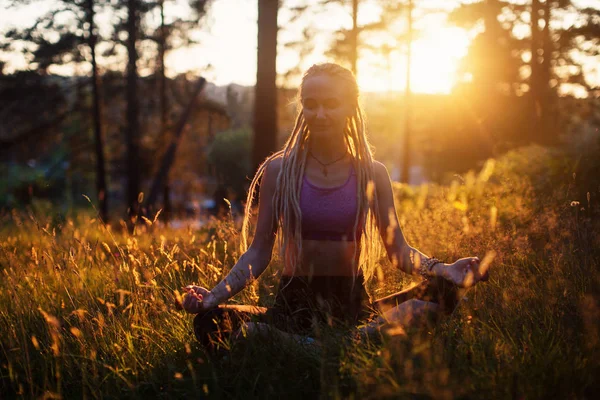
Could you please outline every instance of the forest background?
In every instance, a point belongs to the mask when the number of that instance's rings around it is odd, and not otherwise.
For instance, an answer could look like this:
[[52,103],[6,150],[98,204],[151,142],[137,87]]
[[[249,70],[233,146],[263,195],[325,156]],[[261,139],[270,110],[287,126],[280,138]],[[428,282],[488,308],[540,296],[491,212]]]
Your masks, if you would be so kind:
[[[215,397],[243,397],[248,391],[269,397],[326,393],[340,397],[429,396],[433,397],[590,398],[599,388],[600,232],[598,197],[600,193],[600,3],[590,0],[485,0],[468,2],[425,0],[0,0],[0,272],[0,343],[5,361],[0,362],[2,393],[32,397],[117,397],[200,393]],[[235,360],[208,361],[189,333],[190,319],[176,308],[178,288],[193,281],[211,288],[238,259],[239,218],[247,186],[258,164],[286,141],[297,111],[295,99],[300,76],[313,62],[338,61],[357,75],[374,153],[391,171],[399,217],[410,244],[449,260],[472,253],[494,263],[492,279],[439,327],[425,334],[433,340],[355,346],[333,367],[306,354],[287,359],[285,351],[246,352]],[[267,275],[233,302],[269,305],[281,260],[274,259]],[[405,278],[378,278],[369,291],[378,297],[411,283]],[[284,366],[295,379],[267,379]],[[382,260],[385,277],[392,274]]]
[[[197,214],[205,200],[218,189],[233,201],[241,198],[258,162],[281,145],[291,129],[296,113],[295,97],[300,75],[312,62],[329,60],[342,63],[357,73],[368,118],[370,136],[378,158],[388,166],[395,180],[416,184],[428,181],[449,183],[451,175],[482,167],[484,160],[531,143],[555,146],[575,142],[583,146],[596,132],[598,121],[598,8],[590,1],[485,1],[465,3],[428,1],[396,2],[377,0],[259,2],[258,25],[243,25],[259,35],[254,43],[261,50],[250,59],[246,47],[220,48],[218,43],[230,43],[247,34],[235,28],[226,35],[210,37],[211,27],[221,33],[228,22],[218,21],[236,13],[235,3],[245,11],[253,7],[247,0],[209,1],[2,1],[10,17],[2,32],[2,73],[0,82],[2,175],[0,183],[0,207],[12,207],[47,201],[65,209],[86,204],[82,193],[93,199],[105,219],[110,211],[118,219],[137,208],[139,193],[144,192],[152,207],[181,215]],[[201,76],[219,81],[234,74],[231,64],[246,65],[256,61],[233,77],[237,81],[251,80],[255,70],[257,87],[236,84],[196,86]],[[221,75],[211,63],[212,57],[224,71]]]

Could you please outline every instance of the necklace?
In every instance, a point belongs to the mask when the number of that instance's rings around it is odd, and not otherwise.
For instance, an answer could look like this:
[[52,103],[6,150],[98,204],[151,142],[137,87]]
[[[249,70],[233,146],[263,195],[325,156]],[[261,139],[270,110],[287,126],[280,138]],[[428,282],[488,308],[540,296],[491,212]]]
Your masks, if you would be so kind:
[[309,155],[318,162],[321,166],[321,170],[325,177],[327,177],[328,176],[327,167],[336,163],[340,161],[346,157],[347,153],[346,151],[340,158],[339,158],[335,160],[328,163],[324,163],[314,156],[311,151],[309,151]]

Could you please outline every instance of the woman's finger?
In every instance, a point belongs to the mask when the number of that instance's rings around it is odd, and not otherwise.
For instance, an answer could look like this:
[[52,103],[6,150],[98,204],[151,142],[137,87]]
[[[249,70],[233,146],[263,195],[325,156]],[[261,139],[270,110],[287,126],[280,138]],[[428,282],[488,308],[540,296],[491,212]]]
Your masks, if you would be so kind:
[[198,295],[205,296],[209,293],[209,290],[203,287],[197,286],[194,289],[194,290]]
[[491,251],[492,252],[488,252],[482,262],[478,257],[474,257],[470,259],[468,264],[474,274],[474,283],[481,281],[486,282],[489,278],[488,272],[491,262],[495,256],[495,252]]
[[469,263],[468,268],[473,272],[474,278],[473,284],[474,284],[482,280],[482,276],[480,273],[480,261],[478,257],[474,257],[469,260]]
[[187,295],[191,298],[193,298],[197,299],[198,297],[197,293],[194,291],[192,290],[187,293]]
[[475,282],[476,277],[474,273],[474,269],[469,265],[465,268],[465,273],[462,287],[468,287],[472,286]]
[[193,292],[194,290],[194,285],[188,285],[184,287],[182,287],[182,291],[183,290],[189,293],[189,292]]
[[185,297],[183,304],[183,308],[188,312],[193,313],[197,308],[197,299],[189,292]]
[[489,274],[487,270],[485,273],[485,274],[482,275],[480,279],[480,281],[481,281],[485,282],[489,280]]
[[192,305],[190,304],[195,300],[193,295],[190,293],[192,292],[185,294],[185,300],[186,300],[188,305]]
[[187,294],[184,294],[182,303],[182,307],[186,310],[189,308],[190,298],[191,297]]
[[492,262],[496,256],[496,252],[492,250],[488,251],[479,265],[479,273],[482,277],[482,281],[486,281],[490,278],[488,272]]

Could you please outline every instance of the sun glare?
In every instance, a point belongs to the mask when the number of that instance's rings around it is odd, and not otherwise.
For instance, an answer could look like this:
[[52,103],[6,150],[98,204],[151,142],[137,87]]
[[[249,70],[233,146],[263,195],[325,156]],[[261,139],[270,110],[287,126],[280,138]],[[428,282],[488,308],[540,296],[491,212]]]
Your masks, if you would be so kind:
[[[219,85],[225,85],[233,82],[244,85],[253,85],[256,77],[256,12],[252,2],[239,2],[240,12],[231,17],[228,10],[235,0],[225,0],[215,3],[211,11],[216,21],[227,21],[227,23],[215,23],[210,33],[202,33],[201,46],[170,51],[167,63],[169,71],[173,74],[194,70],[203,70],[208,63],[212,65],[211,71],[203,71],[209,79]],[[446,25],[442,14],[437,14],[420,19],[414,31],[419,31],[419,37],[414,40],[412,46],[411,89],[418,93],[449,93],[457,80],[457,70],[460,60],[466,53],[470,40],[469,33],[462,29]],[[368,51],[362,51],[358,63],[358,79],[361,90],[368,92],[378,92],[405,91],[406,57],[403,49],[400,47],[391,51],[388,57]],[[280,47],[277,61],[278,71],[281,75],[300,62],[304,70],[313,63],[333,61],[324,55],[330,43],[326,33],[314,38],[314,51],[303,60],[299,59],[297,52]],[[350,20],[345,12],[334,7],[329,14],[315,17],[319,26],[330,26],[331,31],[339,25],[349,29]],[[366,24],[376,21],[380,11],[378,7],[363,7],[359,23]],[[248,33],[241,38],[236,31],[229,29],[233,25],[243,28]],[[283,30],[279,39],[283,42],[294,35]],[[300,83],[293,79],[286,83],[291,87]]]
[[[194,46],[175,48],[167,54],[167,74],[172,77],[180,73],[190,72],[201,73],[218,85],[227,85],[231,82],[249,86],[254,84],[256,76],[256,3],[234,0],[223,0],[214,4],[210,12],[213,23],[210,31],[197,31],[193,37],[201,43]],[[439,15],[418,19],[414,30],[420,34],[412,43],[411,88],[416,93],[449,93],[457,80],[457,68],[460,60],[466,53],[469,42],[469,33],[462,29],[446,25]],[[361,52],[358,64],[358,80],[362,91],[379,92],[405,91],[406,57],[401,44],[386,56],[365,50]],[[278,72],[282,75],[300,62],[305,70],[314,62],[332,61],[325,56],[329,43],[326,33],[314,38],[314,51],[303,60],[299,60],[297,53],[280,47],[278,57]],[[341,26],[347,29],[351,21],[341,8],[332,7],[331,13],[319,15],[317,22],[321,27],[331,23],[330,32]],[[53,66],[49,72],[65,75],[89,73],[89,65],[75,66],[68,64],[61,66]],[[378,20],[380,9],[367,3],[361,10],[359,24],[368,24]],[[28,64],[22,55],[13,52],[4,58],[10,60],[11,68],[25,68]],[[24,25],[32,18],[27,13],[13,13],[10,17]],[[283,42],[295,36],[288,32],[288,37],[282,32],[279,39]],[[113,60],[101,58],[100,65],[115,64]],[[239,12],[231,14],[230,9],[235,5]],[[384,41],[394,34],[390,31]],[[246,32],[241,37],[239,31]],[[297,82],[287,82],[292,86]],[[233,25],[239,29],[230,29]],[[0,20],[7,20],[5,15]]]
[[[452,27],[442,26],[433,31],[427,32],[420,38],[414,41],[412,45],[411,78],[411,90],[420,93],[449,93],[457,80],[457,71],[460,59],[466,54],[469,42],[468,34],[464,30]],[[395,51],[390,54],[389,68],[377,68],[371,67],[364,61],[362,70],[359,70],[359,82],[362,89],[366,91],[404,91],[406,75],[406,55]]]

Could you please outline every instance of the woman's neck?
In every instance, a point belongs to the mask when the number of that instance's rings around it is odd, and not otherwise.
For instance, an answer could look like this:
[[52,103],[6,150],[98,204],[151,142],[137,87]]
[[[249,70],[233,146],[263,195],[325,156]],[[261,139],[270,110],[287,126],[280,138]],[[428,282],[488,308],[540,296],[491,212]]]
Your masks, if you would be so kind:
[[344,155],[347,151],[346,143],[342,141],[322,140],[311,138],[309,145],[309,149],[313,156],[317,158],[320,162],[326,163],[338,159]]

